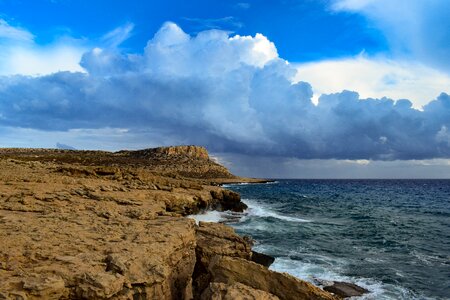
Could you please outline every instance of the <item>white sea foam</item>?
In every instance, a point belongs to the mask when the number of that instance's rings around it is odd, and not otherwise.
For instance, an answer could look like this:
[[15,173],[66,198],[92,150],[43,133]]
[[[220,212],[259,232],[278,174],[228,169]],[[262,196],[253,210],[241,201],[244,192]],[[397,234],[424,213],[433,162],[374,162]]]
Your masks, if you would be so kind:
[[353,297],[348,299],[369,300],[379,299],[383,300],[404,299],[429,299],[422,296],[415,295],[410,291],[402,287],[390,284],[384,284],[378,281],[372,279],[360,278],[355,278],[338,274],[340,268],[338,264],[329,268],[319,265],[293,260],[287,257],[283,257],[279,258],[276,258],[275,262],[271,265],[270,269],[279,272],[285,272],[303,280],[316,284],[315,278],[325,281],[337,281],[350,282],[367,289],[371,292],[360,297]]
[[308,220],[296,217],[283,215],[274,211],[268,207],[254,200],[245,199],[243,202],[248,205],[248,215],[249,217],[253,216],[258,217],[270,217],[285,221],[292,222],[311,222],[311,220]]
[[207,211],[201,214],[191,215],[187,216],[195,220],[197,224],[201,221],[204,222],[219,222],[224,219],[220,211]]
[[204,222],[213,222],[217,223],[219,222],[230,223],[234,223],[239,222],[239,220],[246,214],[244,213],[238,213],[230,211],[206,211],[204,212],[199,214],[191,215],[187,216],[195,220],[197,224],[201,221]]
[[428,255],[424,253],[422,253],[416,250],[414,250],[409,253],[414,257],[422,264],[429,265],[429,266],[435,264],[443,264],[441,265],[447,264],[450,260],[450,256],[446,257],[439,257],[435,255]]
[[303,219],[301,218],[283,215],[274,211],[268,207],[257,202],[257,201],[245,199],[242,201],[249,206],[245,213],[235,213],[227,211],[226,212],[212,211],[207,211],[203,213],[194,215],[190,215],[189,218],[195,219],[197,224],[199,221],[212,222],[225,222],[228,220],[232,220],[236,221],[236,219],[243,218],[244,220],[248,217],[262,217],[260,218],[269,217],[274,218],[285,221],[290,222],[312,222],[309,220]]
[[238,183],[222,184],[221,186],[225,188],[234,187],[232,186],[249,185],[258,185],[277,184],[280,182],[278,181],[270,181],[268,182],[264,182],[252,183],[244,182]]
[[[413,300],[414,299],[431,299],[421,296],[415,295],[410,291],[402,287],[390,284],[384,284],[378,281],[372,279],[362,278],[355,278],[341,275],[343,269],[345,265],[345,261],[339,261],[326,257],[321,257],[322,263],[318,264],[303,262],[288,257],[297,253],[286,252],[287,257],[278,257],[269,269],[280,272],[284,272],[317,285],[316,278],[325,281],[341,281],[354,283],[367,289],[371,292],[361,297],[353,297],[348,299],[361,300],[373,300],[378,299],[382,300],[403,299]],[[221,222],[225,221],[231,217],[234,218],[242,216],[244,220],[249,217],[271,217],[290,222],[310,222],[309,220],[288,216],[282,215],[272,210],[267,206],[260,203],[256,200],[249,200],[244,199],[244,201],[249,207],[246,214],[228,212],[210,211],[200,214],[188,216],[198,223],[199,221],[214,222]],[[261,253],[276,251],[267,245],[259,244],[252,248]],[[252,230],[258,229],[258,224],[253,223],[244,225],[254,228]]]

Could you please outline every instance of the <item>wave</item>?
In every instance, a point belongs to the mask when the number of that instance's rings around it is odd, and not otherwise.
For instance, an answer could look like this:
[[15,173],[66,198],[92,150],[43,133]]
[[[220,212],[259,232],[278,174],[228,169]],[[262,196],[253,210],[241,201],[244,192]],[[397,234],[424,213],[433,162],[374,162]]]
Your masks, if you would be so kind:
[[247,216],[248,217],[274,218],[277,219],[290,222],[311,222],[311,220],[309,220],[297,217],[283,215],[256,201],[247,199],[244,199],[243,202],[248,205]]
[[277,184],[280,182],[275,180],[276,181],[260,182],[245,182],[235,183],[221,184],[222,187],[226,188],[239,186],[254,185],[264,185]]
[[[417,294],[410,290],[401,286],[388,283],[383,283],[371,278],[357,278],[344,275],[347,264],[345,259],[338,259],[316,254],[314,255],[315,262],[303,261],[295,257],[305,257],[304,251],[296,252],[300,249],[286,251],[276,246],[258,243],[252,248],[256,251],[273,255],[277,258],[269,269],[279,272],[285,272],[299,278],[317,285],[325,281],[337,281],[350,282],[367,289],[371,292],[355,299],[362,300],[370,300],[379,299],[383,300],[402,299],[414,300],[423,299],[432,299]],[[245,222],[254,218],[274,218],[288,222],[312,222],[309,220],[280,214],[255,200],[244,199],[244,201],[249,207],[246,213],[240,213],[212,211],[207,211],[201,214],[188,216],[197,222],[201,221],[212,222],[231,222],[235,223],[235,227],[242,229],[247,226],[254,230],[258,230],[261,225],[265,231],[267,224],[257,224],[260,222]],[[236,218],[241,218],[242,222],[236,221]],[[271,231],[275,230],[272,226]]]
[[243,202],[248,205],[248,209],[242,213],[237,213],[229,211],[219,212],[221,211],[206,211],[202,213],[188,216],[190,218],[194,219],[198,225],[199,221],[208,222],[229,222],[236,223],[242,220],[243,222],[249,218],[272,218],[284,221],[301,223],[313,221],[297,217],[283,215],[274,211],[268,207],[264,205],[262,205],[256,201],[247,199],[244,199]]
[[239,222],[230,223],[238,233],[252,236],[256,242],[253,250],[276,257],[271,269],[284,272],[319,285],[321,280],[350,282],[368,289],[371,293],[357,299],[431,299],[438,300],[449,299],[448,286],[448,277],[449,255],[445,248],[447,235],[445,218],[448,214],[448,185],[440,183],[432,184],[425,195],[420,182],[410,181],[399,182],[388,181],[280,181],[279,186],[235,186],[230,188],[242,194],[243,201],[250,207]]
[[191,215],[187,217],[195,220],[198,225],[199,222],[203,222],[226,223],[238,223],[245,214],[246,213],[238,213],[230,211],[206,211],[204,212],[199,214]]
[[222,216],[221,212],[217,211],[206,211],[203,213],[194,215],[190,215],[187,217],[195,220],[197,224],[200,222],[213,222],[217,223],[223,220],[223,216]]
[[368,278],[355,278],[338,274],[339,266],[336,265],[331,268],[327,268],[322,265],[307,263],[291,259],[288,257],[280,257],[275,259],[275,262],[271,265],[270,269],[279,272],[285,272],[298,278],[312,283],[316,285],[321,282],[326,281],[335,281],[350,282],[365,288],[371,292],[360,297],[355,297],[350,299],[367,300],[371,300],[378,299],[382,300],[405,299],[411,300],[416,299],[432,299],[417,294],[412,291],[400,286],[391,284],[387,284]]

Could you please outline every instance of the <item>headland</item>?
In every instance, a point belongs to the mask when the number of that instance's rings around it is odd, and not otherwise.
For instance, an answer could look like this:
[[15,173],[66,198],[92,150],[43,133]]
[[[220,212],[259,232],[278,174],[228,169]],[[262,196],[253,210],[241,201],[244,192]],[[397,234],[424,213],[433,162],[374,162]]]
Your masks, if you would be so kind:
[[196,146],[174,146],[132,151],[107,152],[46,149],[0,149],[0,299],[252,299],[338,299],[334,295],[290,275],[271,271],[252,252],[252,238],[238,236],[232,228],[222,224],[200,222],[199,224],[186,216],[210,209],[241,211],[247,209],[239,194],[220,187],[222,183],[241,182],[265,182],[266,180],[237,177],[224,167],[211,160],[205,148]]

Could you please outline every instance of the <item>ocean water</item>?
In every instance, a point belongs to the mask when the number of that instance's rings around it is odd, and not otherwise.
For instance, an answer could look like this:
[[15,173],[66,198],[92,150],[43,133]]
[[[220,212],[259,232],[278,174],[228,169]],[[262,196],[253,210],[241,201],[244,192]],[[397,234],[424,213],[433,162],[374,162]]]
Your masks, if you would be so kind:
[[249,208],[244,214],[212,212],[202,217],[220,221],[230,220],[229,225],[233,226],[239,234],[250,235],[256,242],[254,250],[274,256],[276,260],[270,269],[289,273],[312,283],[316,279],[353,282],[372,291],[359,299],[450,299],[450,180],[279,180],[274,183],[266,184],[226,185],[228,189],[239,192]]

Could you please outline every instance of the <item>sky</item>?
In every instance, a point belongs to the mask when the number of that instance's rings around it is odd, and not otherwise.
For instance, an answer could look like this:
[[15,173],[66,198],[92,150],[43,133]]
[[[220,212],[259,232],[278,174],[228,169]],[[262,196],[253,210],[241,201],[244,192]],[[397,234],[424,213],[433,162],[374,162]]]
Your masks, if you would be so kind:
[[54,147],[111,150],[148,148],[163,145],[194,144],[205,145],[215,159],[242,176],[281,178],[450,178],[450,3],[445,0],[294,0],[244,1],[150,1],[0,0],[0,147]]

